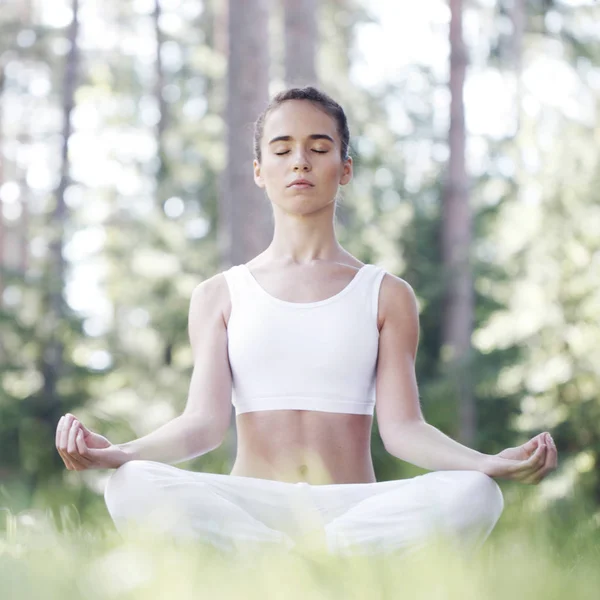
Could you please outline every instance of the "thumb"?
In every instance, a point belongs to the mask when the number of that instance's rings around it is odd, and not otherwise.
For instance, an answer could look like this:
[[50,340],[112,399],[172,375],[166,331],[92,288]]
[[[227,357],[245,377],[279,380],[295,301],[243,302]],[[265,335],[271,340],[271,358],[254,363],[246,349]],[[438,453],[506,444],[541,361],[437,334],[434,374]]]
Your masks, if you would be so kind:
[[523,447],[528,454],[530,454],[534,452],[540,445],[541,440],[539,436],[536,436],[524,444]]
[[540,442],[539,444],[535,450],[532,454],[526,461],[528,463],[533,463],[537,460],[538,456],[545,452],[545,448]]
[[80,421],[79,420],[79,425],[81,429],[84,433],[85,434],[89,435],[93,433]]

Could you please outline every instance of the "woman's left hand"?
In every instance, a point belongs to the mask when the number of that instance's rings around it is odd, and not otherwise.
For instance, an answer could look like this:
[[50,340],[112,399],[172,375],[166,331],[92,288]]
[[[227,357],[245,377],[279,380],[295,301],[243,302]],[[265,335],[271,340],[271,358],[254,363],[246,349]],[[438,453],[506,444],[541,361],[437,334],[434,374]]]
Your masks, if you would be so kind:
[[547,432],[543,432],[522,445],[514,448],[508,448],[497,454],[487,457],[485,469],[485,473],[489,476],[518,481],[528,484],[537,484],[551,472],[557,468],[557,450],[551,435]]

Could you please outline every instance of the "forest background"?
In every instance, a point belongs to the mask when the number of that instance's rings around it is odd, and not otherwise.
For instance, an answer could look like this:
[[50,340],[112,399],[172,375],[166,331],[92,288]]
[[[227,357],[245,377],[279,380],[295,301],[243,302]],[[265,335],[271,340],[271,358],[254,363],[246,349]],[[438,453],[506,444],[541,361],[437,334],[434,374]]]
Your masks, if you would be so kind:
[[[342,245],[362,261],[378,264],[411,283],[419,299],[421,327],[417,372],[425,418],[451,436],[486,453],[495,453],[548,429],[559,450],[559,469],[536,487],[501,482],[507,503],[517,500],[535,512],[585,505],[587,528],[600,529],[600,169],[600,5],[586,0],[428,0],[421,2],[375,0],[135,0],[128,2],[81,0],[0,1],[0,507],[17,515],[72,506],[84,522],[106,522],[102,493],[109,471],[68,472],[55,449],[54,436],[59,416],[71,411],[89,428],[118,443],[141,437],[182,412],[193,367],[186,322],[191,291],[203,280],[264,250],[272,236],[269,202],[252,181],[252,124],[272,95],[290,85],[315,84],[338,100],[348,112],[355,177],[343,190],[335,225]],[[232,465],[236,442],[234,422],[223,446],[179,467],[226,474]],[[412,476],[422,471],[385,453],[375,423],[372,449],[378,481]]]

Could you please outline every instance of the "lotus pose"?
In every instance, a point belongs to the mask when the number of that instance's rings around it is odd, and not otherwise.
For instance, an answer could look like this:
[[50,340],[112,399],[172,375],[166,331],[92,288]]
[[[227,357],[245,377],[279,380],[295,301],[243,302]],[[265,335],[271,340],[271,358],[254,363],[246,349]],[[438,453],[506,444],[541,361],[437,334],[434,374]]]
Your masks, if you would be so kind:
[[[318,89],[307,87],[289,89],[275,96],[255,125],[253,179],[267,194],[274,214],[274,237],[266,250],[245,264],[236,265],[199,284],[191,296],[188,328],[195,363],[184,413],[148,435],[124,444],[114,444],[87,428],[71,414],[63,416],[57,426],[56,446],[68,469],[114,468],[105,490],[105,503],[118,531],[125,532],[132,523],[148,523],[176,538],[200,539],[227,552],[248,544],[294,546],[307,535],[319,540],[329,552],[340,554],[403,551],[422,546],[438,533],[466,548],[477,549],[492,531],[503,510],[503,497],[495,477],[536,484],[557,466],[557,451],[549,433],[543,432],[522,445],[490,456],[462,445],[425,421],[420,408],[415,369],[419,330],[417,302],[411,286],[376,264],[363,264],[343,248],[336,239],[334,215],[339,185],[349,184],[353,170],[346,116],[341,106]],[[192,472],[173,465],[219,447],[229,427],[232,405],[236,411],[237,455],[230,474]],[[374,410],[384,447],[394,456],[430,471],[409,479],[377,482],[369,449]]]

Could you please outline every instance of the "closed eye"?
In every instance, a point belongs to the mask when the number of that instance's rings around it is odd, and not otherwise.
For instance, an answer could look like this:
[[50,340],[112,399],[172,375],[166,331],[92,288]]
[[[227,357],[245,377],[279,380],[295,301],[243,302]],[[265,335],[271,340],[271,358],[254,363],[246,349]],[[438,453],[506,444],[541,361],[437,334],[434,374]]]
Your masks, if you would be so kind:
[[[322,150],[317,150],[313,149],[312,151],[318,153],[325,153],[329,152],[327,150],[321,151]],[[277,153],[275,153],[275,154],[280,156],[289,153],[289,149],[288,151]]]

